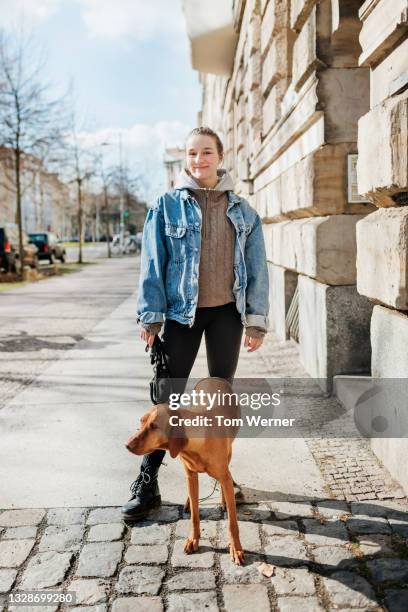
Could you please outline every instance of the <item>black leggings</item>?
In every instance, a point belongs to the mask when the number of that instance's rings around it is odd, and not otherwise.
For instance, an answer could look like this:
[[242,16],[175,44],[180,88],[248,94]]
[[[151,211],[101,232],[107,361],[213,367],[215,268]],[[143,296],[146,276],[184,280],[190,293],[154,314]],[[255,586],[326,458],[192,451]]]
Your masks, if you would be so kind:
[[[197,308],[193,328],[170,319],[166,319],[163,328],[162,340],[171,377],[175,379],[172,390],[175,393],[183,393],[196,358],[204,331],[205,336],[208,370],[209,376],[225,378],[232,384],[238,363],[243,326],[234,301],[221,306]],[[165,450],[157,450],[144,456],[142,466],[154,468],[159,467],[165,455]]]

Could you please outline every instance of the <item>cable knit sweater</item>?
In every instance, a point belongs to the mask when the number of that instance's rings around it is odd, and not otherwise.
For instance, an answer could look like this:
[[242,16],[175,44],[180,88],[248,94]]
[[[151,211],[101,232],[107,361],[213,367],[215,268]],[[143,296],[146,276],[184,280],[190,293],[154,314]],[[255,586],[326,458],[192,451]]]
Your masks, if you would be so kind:
[[[182,170],[176,187],[185,187],[189,189],[201,208],[202,215],[201,250],[199,270],[198,307],[214,307],[236,301],[232,289],[235,281],[234,272],[235,229],[226,214],[228,202],[227,191],[234,189],[230,176],[224,171],[219,171],[220,180],[214,189],[201,188],[187,171]],[[248,326],[245,333],[252,338],[265,336],[265,330],[254,326]],[[160,332],[162,323],[153,323],[143,327],[149,331],[155,334]]]

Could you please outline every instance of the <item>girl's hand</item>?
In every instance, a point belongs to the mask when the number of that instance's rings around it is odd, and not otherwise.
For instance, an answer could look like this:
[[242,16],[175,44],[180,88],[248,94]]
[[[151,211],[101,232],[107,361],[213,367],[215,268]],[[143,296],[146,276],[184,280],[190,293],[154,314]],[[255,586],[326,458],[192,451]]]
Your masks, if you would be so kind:
[[151,348],[153,344],[154,340],[156,334],[153,333],[153,334],[142,328],[140,331],[140,335],[141,339],[145,341],[149,346]]
[[244,347],[249,347],[247,351],[248,352],[253,352],[259,348],[262,345],[263,341],[263,337],[258,338],[254,338],[249,336],[245,334],[244,345]]

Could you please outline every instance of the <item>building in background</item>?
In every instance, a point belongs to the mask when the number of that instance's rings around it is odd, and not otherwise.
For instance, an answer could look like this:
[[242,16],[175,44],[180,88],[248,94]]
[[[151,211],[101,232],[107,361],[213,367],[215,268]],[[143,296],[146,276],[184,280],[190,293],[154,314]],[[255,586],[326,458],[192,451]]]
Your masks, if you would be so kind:
[[[408,0],[237,0],[222,3],[225,13],[216,12],[220,3],[184,0],[184,9],[191,46],[193,68],[199,70],[204,97],[198,120],[220,132],[225,144],[227,169],[234,175],[236,191],[248,199],[262,217],[270,277],[270,318],[273,330],[281,341],[293,337],[299,344],[299,356],[306,370],[329,393],[333,388],[333,377],[340,374],[408,377],[408,264],[408,101]],[[400,472],[408,460],[408,442],[401,439],[391,449],[390,440],[372,441],[377,453],[408,491],[408,475]],[[196,12],[205,3],[208,13],[197,20]]]
[[184,164],[185,154],[184,149],[177,147],[167,148],[166,147],[164,155],[164,163],[167,175],[167,189],[169,190],[173,189],[179,173],[182,169]]
[[[26,155],[22,164],[22,211],[23,229],[28,233],[33,232],[52,231],[62,236],[71,236],[73,218],[75,214],[75,210],[68,185],[61,181],[56,173],[49,172],[38,158]],[[0,225],[16,221],[16,201],[15,188],[13,180],[13,171],[14,157],[7,148],[2,148],[0,152]]]

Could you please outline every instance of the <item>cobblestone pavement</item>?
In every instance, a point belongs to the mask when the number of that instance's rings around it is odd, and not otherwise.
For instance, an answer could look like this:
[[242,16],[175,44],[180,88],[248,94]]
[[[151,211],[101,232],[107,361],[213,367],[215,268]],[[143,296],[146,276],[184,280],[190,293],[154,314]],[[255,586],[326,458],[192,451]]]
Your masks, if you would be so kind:
[[[270,502],[265,505],[238,505],[240,534],[246,557],[245,566],[237,567],[230,561],[226,546],[225,517],[216,505],[202,511],[200,551],[186,556],[181,548],[190,522],[178,505],[163,506],[150,515],[148,521],[129,526],[121,522],[119,508],[79,508],[19,510],[6,510],[0,513],[0,587],[4,610],[45,611],[66,610],[128,612],[170,610],[224,610],[236,612],[241,610],[295,612],[344,609],[353,610],[404,612],[408,609],[408,513],[406,504],[385,501],[349,503],[331,500],[305,500],[301,502]],[[75,593],[77,602],[72,606],[6,607],[10,590],[15,594],[23,590],[52,590]],[[262,562],[276,566],[272,577],[265,576],[258,569]]]
[[[268,334],[265,339],[263,350],[260,354],[265,365],[263,375],[272,378],[294,378],[292,386],[293,401],[298,403],[298,414],[304,413],[307,409],[310,425],[310,438],[306,430],[305,435],[309,447],[326,483],[328,496],[337,499],[351,501],[398,499],[404,499],[406,495],[399,485],[393,480],[388,471],[380,462],[371,450],[369,439],[357,437],[353,420],[333,418],[338,416],[340,404],[335,397],[325,397],[317,383],[312,380],[300,364],[298,346],[294,341],[280,342],[272,334]],[[321,424],[317,428],[316,423]]]
[[139,267],[139,258],[125,257],[120,259],[104,260],[103,266],[97,264],[88,266],[76,273],[47,279],[1,294],[0,315],[2,323],[0,334],[0,407],[29,385],[52,363],[64,355],[67,350],[73,347],[94,328],[97,323],[106,316],[135,291]]

